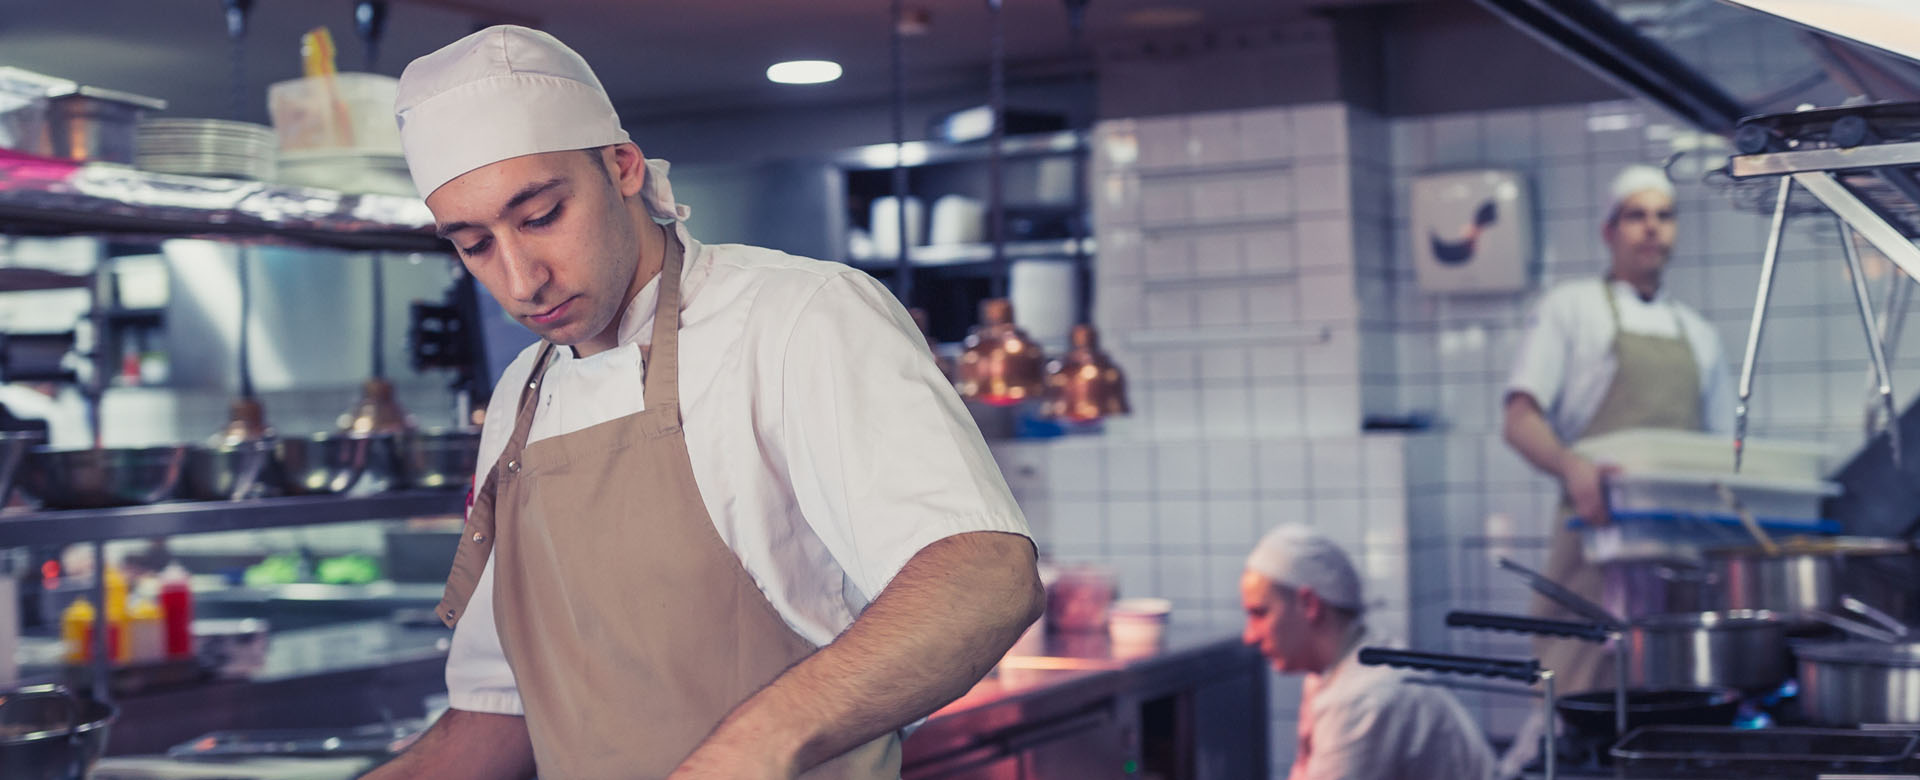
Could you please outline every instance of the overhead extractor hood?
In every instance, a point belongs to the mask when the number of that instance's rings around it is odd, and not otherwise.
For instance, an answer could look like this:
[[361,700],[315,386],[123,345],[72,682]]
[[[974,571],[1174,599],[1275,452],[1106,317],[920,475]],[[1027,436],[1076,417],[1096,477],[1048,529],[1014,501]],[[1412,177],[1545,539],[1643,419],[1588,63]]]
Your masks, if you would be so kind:
[[1709,132],[1730,134],[1741,117],[1789,111],[1801,106],[1835,106],[1868,100],[1920,100],[1920,64],[1895,54],[1902,37],[1920,36],[1920,31],[1876,33],[1859,41],[1809,18],[1832,16],[1836,8],[1850,13],[1839,23],[1847,28],[1880,26],[1876,13],[1898,13],[1896,6],[1909,0],[1625,0],[1477,0],[1481,5],[1628,92],[1650,101]]

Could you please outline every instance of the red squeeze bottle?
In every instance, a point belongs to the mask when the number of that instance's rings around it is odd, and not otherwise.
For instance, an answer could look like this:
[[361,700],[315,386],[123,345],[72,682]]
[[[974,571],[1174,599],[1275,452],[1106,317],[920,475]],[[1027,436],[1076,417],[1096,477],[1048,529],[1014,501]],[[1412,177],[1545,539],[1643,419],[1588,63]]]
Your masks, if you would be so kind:
[[168,565],[161,575],[162,583],[158,600],[162,614],[165,654],[171,659],[190,655],[195,651],[192,631],[193,609],[186,570],[176,562]]

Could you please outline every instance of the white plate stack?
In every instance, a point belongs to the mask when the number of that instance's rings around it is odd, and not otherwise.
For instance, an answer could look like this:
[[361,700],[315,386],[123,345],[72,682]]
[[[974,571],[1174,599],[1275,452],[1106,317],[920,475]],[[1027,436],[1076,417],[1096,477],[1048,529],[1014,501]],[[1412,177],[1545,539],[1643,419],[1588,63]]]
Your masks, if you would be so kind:
[[143,120],[136,133],[136,166],[145,170],[163,173],[259,180],[273,180],[276,169],[277,136],[270,127],[258,124],[215,119],[165,118]]

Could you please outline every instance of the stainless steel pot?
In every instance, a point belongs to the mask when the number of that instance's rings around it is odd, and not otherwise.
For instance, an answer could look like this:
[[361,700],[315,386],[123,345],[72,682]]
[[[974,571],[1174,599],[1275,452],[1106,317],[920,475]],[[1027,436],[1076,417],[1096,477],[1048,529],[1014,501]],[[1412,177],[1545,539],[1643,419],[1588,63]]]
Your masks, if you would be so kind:
[[0,776],[12,780],[72,780],[85,777],[104,751],[110,725],[118,713],[113,706],[90,699],[80,699],[60,685],[39,685],[15,689],[0,695]]
[[396,437],[394,441],[398,448],[405,485],[417,488],[462,488],[470,483],[477,463],[480,433],[476,431],[435,429],[409,432]]
[[180,445],[159,447],[61,450],[35,448],[29,451],[20,474],[20,486],[50,509],[93,508],[145,504],[174,498],[184,469],[187,447]]
[[1729,687],[1752,693],[1770,691],[1785,682],[1791,671],[1791,659],[1786,642],[1786,624],[1777,614],[1761,610],[1737,610],[1653,616],[1634,621],[1625,635],[1629,680],[1636,686],[1663,688],[1692,687]]
[[274,494],[279,491],[269,474],[273,453],[273,443],[267,439],[220,446],[200,446],[189,449],[181,489],[183,497],[198,500],[238,500]]
[[[284,437],[274,440],[273,451],[276,467],[280,473],[280,485],[289,495],[322,495],[343,493],[356,487],[369,472],[385,470],[381,464],[391,464],[391,457],[375,457],[376,438],[323,433],[302,437]],[[390,479],[391,471],[387,470],[383,478]]]
[[164,109],[166,102],[128,93],[82,86],[67,94],[49,97],[45,113],[45,134],[38,151],[47,156],[80,162],[105,162],[131,164],[135,161],[135,137],[140,118],[145,111]]
[[1680,562],[1671,563],[1648,560],[1609,561],[1601,565],[1603,582],[1601,604],[1610,612],[1628,620],[1654,615],[1706,611],[1722,607],[1712,593],[1713,581],[1710,575],[1696,564]]
[[1852,641],[1801,642],[1792,647],[1796,657],[1802,714],[1813,723],[1835,726],[1890,723],[1920,724],[1920,643],[1883,643]]
[[[1499,565],[1524,577],[1534,590],[1590,621],[1586,628],[1619,633],[1625,638],[1623,672],[1630,685],[1649,688],[1724,687],[1755,693],[1772,690],[1786,680],[1791,665],[1786,643],[1787,623],[1777,614],[1761,610],[1690,612],[1623,620],[1571,590],[1518,563],[1502,558]],[[1515,623],[1501,630],[1542,631]],[[1561,621],[1529,621],[1538,624]]]
[[1830,612],[1840,608],[1840,595],[1851,592],[1872,603],[1895,605],[1903,604],[1905,587],[1896,577],[1874,576],[1876,562],[1913,555],[1912,545],[1900,540],[1858,537],[1839,537],[1783,545],[1781,551],[1771,556],[1756,547],[1708,551],[1705,568],[1712,583],[1712,609],[1768,609],[1797,622],[1806,622],[1804,615],[1815,611]]

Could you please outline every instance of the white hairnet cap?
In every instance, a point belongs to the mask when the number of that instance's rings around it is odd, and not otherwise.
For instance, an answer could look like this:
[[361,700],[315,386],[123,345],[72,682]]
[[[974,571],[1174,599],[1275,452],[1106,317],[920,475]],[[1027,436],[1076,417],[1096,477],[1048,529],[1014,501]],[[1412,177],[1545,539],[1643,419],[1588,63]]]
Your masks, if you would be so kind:
[[1310,588],[1324,601],[1335,606],[1358,611],[1363,609],[1362,589],[1360,579],[1348,556],[1328,539],[1302,524],[1283,524],[1273,529],[1262,538],[1247,559],[1246,568],[1277,584],[1297,589]]
[[[602,85],[581,56],[548,33],[514,25],[498,25],[478,31],[410,63],[400,78],[395,107],[403,150],[417,190],[423,199],[454,178],[492,163],[531,154],[595,148],[631,141]],[[665,161],[648,159],[646,189],[641,193],[653,218],[663,220],[685,219],[689,212],[673,202]]]
[[1650,191],[1662,192],[1671,198],[1675,193],[1675,189],[1664,169],[1648,165],[1637,164],[1628,166],[1619,172],[1613,180],[1610,189],[1610,199],[1607,211],[1610,220],[1626,199],[1640,193]]

